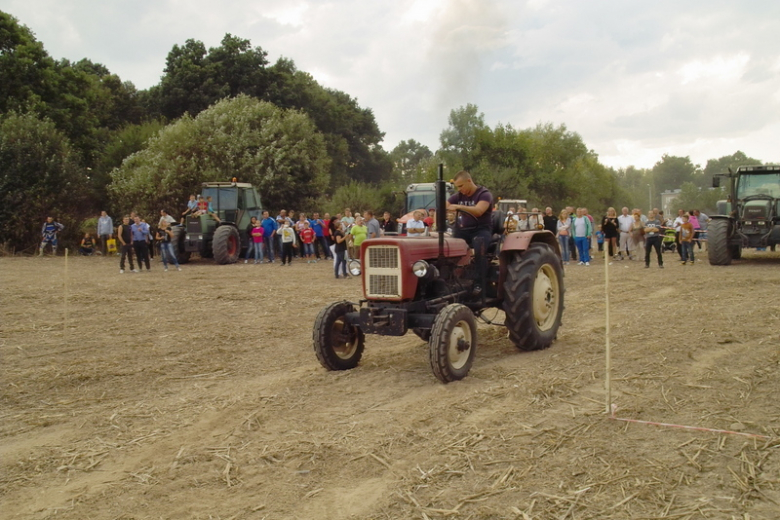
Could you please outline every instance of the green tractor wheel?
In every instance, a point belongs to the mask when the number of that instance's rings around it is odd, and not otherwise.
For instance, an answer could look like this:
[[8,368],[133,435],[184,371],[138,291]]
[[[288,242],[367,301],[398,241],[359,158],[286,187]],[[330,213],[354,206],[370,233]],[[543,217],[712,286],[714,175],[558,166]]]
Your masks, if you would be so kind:
[[238,230],[234,227],[230,225],[224,225],[217,228],[214,233],[212,245],[212,250],[215,261],[220,265],[236,263],[239,259],[241,248],[240,236]]
[[185,251],[184,244],[186,233],[185,227],[181,226],[173,226],[171,229],[173,235],[172,242],[174,251],[176,255],[178,263],[181,264],[188,263],[190,259],[191,253]]

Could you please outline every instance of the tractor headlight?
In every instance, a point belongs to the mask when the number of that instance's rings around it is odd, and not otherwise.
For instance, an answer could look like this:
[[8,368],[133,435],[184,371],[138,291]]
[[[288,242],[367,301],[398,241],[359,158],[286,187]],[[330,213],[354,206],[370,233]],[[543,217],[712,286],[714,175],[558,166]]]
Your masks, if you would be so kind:
[[359,276],[361,273],[361,263],[358,259],[354,259],[350,261],[348,265],[348,269],[352,276]]
[[430,267],[426,261],[422,260],[418,260],[412,265],[413,274],[419,278],[423,278],[428,274]]

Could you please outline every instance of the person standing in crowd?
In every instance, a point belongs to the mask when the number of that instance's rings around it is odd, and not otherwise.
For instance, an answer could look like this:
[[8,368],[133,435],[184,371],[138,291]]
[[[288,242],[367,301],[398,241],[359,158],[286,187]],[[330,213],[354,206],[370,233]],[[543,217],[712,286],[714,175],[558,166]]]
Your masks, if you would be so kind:
[[631,243],[633,246],[632,252],[638,254],[641,258],[643,252],[642,249],[644,245],[645,225],[644,221],[642,219],[642,215],[636,210],[634,210],[633,217],[633,221],[631,231]]
[[347,238],[342,228],[342,222],[336,218],[332,220],[333,231],[332,235],[334,242],[334,270],[335,278],[339,280],[339,271],[341,267],[343,274],[343,278],[348,278],[347,267],[345,255],[347,247]]
[[150,271],[149,245],[150,233],[149,227],[147,223],[141,221],[140,216],[134,217],[135,223],[131,225],[133,247],[135,252],[139,267],[139,270],[143,271],[143,266],[146,266],[147,272]]
[[693,225],[694,229],[694,233],[693,244],[699,246],[699,249],[701,249],[701,245],[698,239],[699,234],[701,229],[698,219],[695,214],[695,210],[691,210],[688,212],[689,218],[689,222]]
[[680,226],[680,241],[682,252],[682,265],[686,265],[689,260],[692,266],[694,263],[694,258],[693,241],[695,234],[694,226],[689,222],[690,216],[685,212],[682,217],[682,223]]
[[264,259],[263,249],[264,251],[264,235],[265,231],[260,221],[253,216],[254,224],[249,233],[249,239],[253,248],[254,254],[254,264],[262,264]]
[[305,255],[305,249],[303,245],[303,241],[301,235],[306,223],[310,224],[306,218],[306,213],[301,212],[294,226],[297,242],[297,243],[301,245],[296,252],[296,256],[298,256],[303,259]]
[[544,229],[556,235],[557,235],[557,226],[558,218],[554,215],[553,210],[550,206],[545,208],[545,213],[542,218]]
[[270,217],[268,210],[264,210],[262,213],[262,219],[261,223],[263,230],[263,244],[267,254],[269,263],[275,263],[274,251],[275,247],[274,244],[276,240],[276,235],[278,227],[276,220]]
[[58,243],[57,234],[64,229],[64,225],[54,221],[53,217],[48,216],[43,225],[41,233],[42,235],[42,240],[39,249],[39,256],[43,256],[46,244],[51,244],[52,255],[56,256]]
[[382,235],[393,234],[397,234],[397,223],[393,220],[390,212],[385,211],[383,215],[383,219],[380,225]]
[[597,247],[599,252],[603,252],[604,248],[603,248],[605,237],[604,233],[602,230],[601,226],[599,225],[595,233],[595,237],[597,242]]
[[133,261],[132,232],[129,216],[124,216],[117,230],[117,236],[120,243],[120,274],[124,273],[126,256],[129,260],[129,265],[132,272],[139,272],[135,269]]
[[84,256],[90,256],[94,253],[95,245],[94,239],[93,239],[91,234],[88,232],[86,232],[80,243],[79,253]]
[[592,236],[592,225],[589,218],[583,214],[583,209],[578,207],[575,219],[572,224],[572,234],[575,239],[575,243],[578,251],[579,265],[590,266],[589,244]]
[[631,231],[634,220],[632,216],[630,215],[627,207],[623,207],[621,215],[617,217],[620,234],[619,241],[619,249],[617,257],[618,260],[623,260],[623,253],[626,252],[627,257],[631,260],[633,260],[633,256],[631,252],[633,251],[633,246],[631,243]]
[[655,248],[657,255],[658,264],[659,268],[663,268],[662,243],[663,234],[662,229],[663,225],[660,219],[656,216],[655,212],[652,210],[648,212],[648,219],[645,225],[645,268],[650,268],[650,262],[651,250]]
[[344,227],[348,231],[350,227],[354,224],[355,218],[352,214],[351,208],[345,208],[344,212],[344,216],[340,220]]
[[418,236],[424,234],[425,230],[424,215],[421,210],[414,210],[412,219],[408,220],[406,224],[406,229],[407,235],[412,236]]
[[182,271],[178,261],[177,256],[174,249],[174,245],[172,241],[173,235],[170,224],[167,220],[161,220],[160,223],[159,228],[156,233],[156,238],[160,245],[160,254],[164,267],[164,271],[168,272],[168,262],[173,263],[178,271]]
[[350,245],[349,247],[350,251],[349,253],[351,258],[357,259],[361,259],[361,245],[366,239],[368,235],[368,230],[362,217],[356,217],[355,223],[351,228],[349,232],[351,236]]
[[287,215],[286,209],[282,209],[279,213],[276,218],[277,226],[277,231],[278,243],[276,244],[278,255],[279,257],[283,256],[283,243],[282,239],[281,232],[286,222],[292,226],[293,222]]
[[610,207],[602,220],[601,228],[604,234],[604,238],[607,243],[607,253],[611,259],[616,254],[618,247],[617,247],[619,232],[619,225],[615,207]]
[[678,214],[673,222],[673,226],[676,234],[676,238],[677,250],[681,261],[684,260],[683,256],[683,252],[681,242],[681,226],[684,222],[683,218],[685,214],[684,210],[678,208]]
[[311,227],[315,234],[315,240],[314,245],[316,259],[325,258],[329,257],[329,253],[325,236],[325,224],[320,217],[318,212],[314,212],[311,221]]
[[698,247],[701,251],[702,246],[701,243],[707,241],[707,231],[709,219],[709,216],[697,209],[695,209],[694,212],[701,230],[699,232],[697,235],[697,241]]
[[562,209],[556,224],[556,235],[560,244],[562,260],[564,265],[569,265],[570,257],[570,251],[569,244],[570,246],[571,222],[567,209]]
[[[247,242],[247,247],[245,255],[244,263],[247,264],[249,259],[255,252],[255,243],[252,235],[253,229],[259,225],[256,217],[252,216],[249,223],[246,228]],[[255,263],[257,263],[256,256],[255,257]]]
[[340,230],[341,226],[340,219],[336,216],[328,221],[329,244],[329,248],[331,251],[331,255],[333,259],[334,268],[337,263],[337,257],[335,248],[336,244],[335,235],[336,237],[336,231]]
[[295,232],[290,222],[284,221],[283,225],[279,230],[280,239],[282,244],[282,266],[291,264],[293,257],[294,249],[297,248],[296,237]]
[[316,263],[316,259],[314,257],[314,248],[316,241],[316,235],[313,229],[311,229],[311,223],[307,220],[303,220],[303,228],[299,234],[302,249],[301,254],[302,259],[305,256],[307,263]]
[[170,225],[169,226],[175,223],[175,218],[168,214],[168,213],[165,209],[161,209],[160,212],[160,218],[158,224],[158,228],[161,228],[163,222],[165,222]]
[[375,238],[379,238],[381,235],[381,231],[380,224],[374,216],[373,210],[367,210],[364,212],[368,233],[367,238],[371,239]]
[[97,234],[101,249],[101,254],[106,257],[108,253],[107,248],[107,241],[113,236],[114,230],[112,218],[108,216],[106,211],[101,211],[101,215],[98,220],[97,227]]

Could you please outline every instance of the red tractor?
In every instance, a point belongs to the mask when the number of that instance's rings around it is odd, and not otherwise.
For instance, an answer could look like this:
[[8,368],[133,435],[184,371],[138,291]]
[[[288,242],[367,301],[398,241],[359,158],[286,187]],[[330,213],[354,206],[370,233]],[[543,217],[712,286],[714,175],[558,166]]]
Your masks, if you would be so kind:
[[[503,309],[509,338],[522,352],[548,348],[556,338],[564,306],[563,270],[558,242],[552,233],[542,230],[503,234],[503,215],[498,211],[493,213],[494,234],[485,259],[477,260],[465,240],[440,233],[436,236],[410,237],[387,237],[365,240],[361,246],[361,271],[364,299],[356,303],[345,301],[335,302],[322,309],[316,319],[313,331],[313,346],[319,362],[328,370],[348,370],[357,366],[363,354],[366,334],[401,336],[410,330],[428,343],[430,365],[435,376],[444,383],[463,379],[472,367],[477,345],[477,319],[488,309]],[[445,186],[439,166],[437,229],[446,229]],[[487,269],[477,269],[478,265],[487,265]],[[357,271],[358,266],[352,265],[350,270]]]

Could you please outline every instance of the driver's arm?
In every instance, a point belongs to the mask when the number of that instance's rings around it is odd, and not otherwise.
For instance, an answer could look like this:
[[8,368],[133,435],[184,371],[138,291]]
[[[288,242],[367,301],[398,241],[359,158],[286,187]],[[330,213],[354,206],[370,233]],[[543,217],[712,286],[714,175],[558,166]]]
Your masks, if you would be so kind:
[[482,200],[474,206],[466,206],[464,205],[447,203],[447,211],[462,211],[471,215],[475,217],[480,217],[489,209],[490,205],[489,201]]

